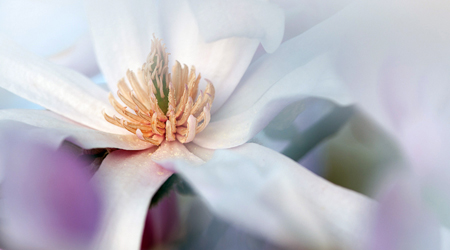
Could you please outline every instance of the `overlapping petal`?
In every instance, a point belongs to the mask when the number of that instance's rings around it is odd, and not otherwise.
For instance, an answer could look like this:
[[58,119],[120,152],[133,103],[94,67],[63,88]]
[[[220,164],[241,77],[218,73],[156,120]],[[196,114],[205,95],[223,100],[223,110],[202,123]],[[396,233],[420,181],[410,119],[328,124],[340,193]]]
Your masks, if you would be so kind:
[[[215,100],[212,109],[213,114],[226,101],[237,85],[249,64],[259,43],[258,39],[252,39],[252,36],[234,37],[228,37],[208,44],[200,32],[198,22],[187,0],[170,0],[160,3],[160,11],[163,13],[171,13],[171,15],[161,16],[161,21],[162,37],[167,45],[168,50],[171,54],[170,59],[172,63],[176,60],[188,66],[195,65],[197,72],[201,73],[202,77],[212,81],[216,90]],[[211,11],[211,15],[216,15],[219,9],[205,7],[207,11]],[[216,22],[211,28],[219,28],[226,24],[221,21]],[[202,81],[200,85],[200,89],[204,89],[206,82]],[[250,26],[253,29],[258,29],[259,27]],[[239,25],[246,25],[244,22]]]
[[88,32],[82,36],[70,47],[60,52],[47,58],[52,62],[64,66],[79,72],[89,77],[97,76],[100,72],[100,71],[94,50],[92,39]]
[[[242,81],[239,87],[223,107],[214,115],[212,120],[206,129],[196,136],[194,142],[202,147],[211,148],[227,148],[243,144],[250,139],[265,127],[279,112],[292,103],[301,101],[311,97],[315,97],[329,99],[343,105],[350,104],[350,100],[346,92],[342,87],[341,81],[334,71],[330,69],[331,62],[328,55],[322,55],[310,60],[307,58],[301,67],[295,69],[283,76],[279,74],[277,61],[272,61],[274,70],[267,70],[268,64],[264,66],[260,66],[258,70],[250,71]],[[280,64],[283,59],[280,58]]]
[[54,112],[90,127],[96,129],[107,132],[122,134],[126,132],[108,123],[104,118],[102,114],[103,110],[114,112],[107,101],[107,92],[105,91],[85,77],[78,73],[53,64],[22,50],[5,38],[0,38],[0,86],[20,96],[38,104]]
[[279,5],[284,12],[285,16],[285,31],[283,40],[286,41],[302,33],[325,20],[355,1],[352,0],[340,0],[338,1],[332,0],[274,0],[272,2]]
[[[72,121],[64,117],[47,110],[0,110],[0,125],[3,128],[9,127],[10,128],[15,127],[18,134],[26,134],[36,140],[43,141],[47,141],[53,138],[55,147],[58,147],[63,140],[69,141],[85,149],[98,148],[116,148],[130,150],[146,149],[154,145],[139,140],[134,134],[124,135],[112,134],[92,129]],[[22,125],[17,126],[16,123],[22,123]]]
[[258,39],[269,53],[275,51],[281,42],[283,37],[285,20],[283,10],[275,4],[267,1],[253,0],[237,0],[225,1],[215,0],[211,1],[205,0],[190,0],[190,5],[197,20],[200,32],[206,42],[211,42],[230,37],[245,37]]
[[310,172],[288,158],[256,144],[246,144],[233,149],[216,151],[212,159],[203,165],[195,167],[183,161],[166,160],[157,162],[163,166],[180,172],[207,202],[213,211],[221,217],[235,224],[281,245],[291,247],[299,246],[325,248],[336,244],[345,248],[356,246],[362,246],[366,233],[365,228],[367,221],[367,217],[374,205],[372,201],[359,194],[334,185]]
[[95,174],[93,180],[99,182],[104,191],[105,199],[104,221],[100,229],[100,234],[90,249],[140,249],[141,241],[145,218],[147,214],[149,205],[151,198],[160,186],[172,173],[156,164],[151,160],[151,156],[155,149],[152,149],[134,152],[132,151],[115,151],[108,155],[102,163],[99,169]]
[[[158,12],[157,1],[141,1],[137,0],[129,1],[117,1],[95,0],[87,2],[88,17],[93,37],[94,45],[99,65],[104,75],[110,89],[114,94],[117,90],[117,85],[118,80],[125,76],[127,69],[135,70],[145,62],[151,48],[151,39],[153,33],[160,37],[158,16],[163,13]],[[169,14],[170,19],[175,17]]]
[[16,108],[33,109],[38,109],[43,108],[38,105],[18,96],[2,88],[0,90],[0,97],[1,101],[0,105],[0,109]]

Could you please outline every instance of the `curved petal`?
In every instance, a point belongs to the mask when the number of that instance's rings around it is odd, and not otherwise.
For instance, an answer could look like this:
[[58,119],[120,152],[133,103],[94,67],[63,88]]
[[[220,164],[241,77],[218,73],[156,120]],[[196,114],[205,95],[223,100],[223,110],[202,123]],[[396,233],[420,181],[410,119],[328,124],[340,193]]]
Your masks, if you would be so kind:
[[113,133],[124,134],[124,131],[107,122],[102,115],[102,111],[114,113],[114,111],[107,101],[107,93],[101,88],[79,73],[52,64],[40,58],[23,51],[14,44],[5,38],[0,38],[0,86],[20,96],[73,120],[95,129]]
[[2,88],[0,88],[0,101],[1,99],[0,105],[0,109],[22,108],[23,109],[43,109],[40,106],[27,100],[16,95]]
[[[300,151],[303,145],[311,145],[316,146],[316,144],[308,143],[327,135],[324,128],[320,125],[332,112],[336,110],[336,105],[324,99],[316,99],[312,98],[298,103],[294,103],[288,106],[283,110],[261,131],[252,138],[251,141],[260,145],[262,145],[278,152],[282,152],[293,143],[295,145],[296,151]],[[329,118],[326,126],[327,130],[333,126],[329,124]],[[303,134],[304,136],[301,141],[298,140]],[[312,148],[309,147],[304,150],[308,151]],[[296,116],[299,111],[302,112],[297,116]]]
[[91,38],[90,33],[87,32],[82,36],[70,47],[58,53],[48,57],[49,60],[57,64],[70,68],[83,74],[89,77],[92,77],[99,74],[100,72],[95,56],[93,45]]
[[119,249],[140,249],[144,223],[151,198],[157,190],[172,173],[167,170],[162,168],[152,161],[150,156],[154,151],[154,149],[135,152],[118,150],[113,152],[107,156],[92,179],[101,183],[105,196],[105,202],[104,219],[99,232],[98,237],[92,247],[92,249],[106,249],[110,250]]
[[[10,127],[14,128],[15,133],[22,134],[26,132],[31,137],[41,141],[54,137],[56,141],[55,146],[58,146],[64,140],[69,141],[85,149],[98,148],[116,148],[130,150],[145,149],[153,146],[152,144],[141,141],[136,136],[131,134],[127,135],[120,135],[103,132],[83,126],[50,111],[44,110],[0,110],[0,123],[2,127]],[[24,125],[17,126],[18,122]]]
[[233,37],[246,37],[259,39],[266,50],[270,53],[276,50],[282,40],[284,29],[284,13],[277,5],[266,1],[252,0],[231,0],[227,1],[215,0],[190,0],[190,5],[197,20],[200,32],[206,42],[213,42],[224,38]]
[[82,1],[76,0],[61,1],[57,0],[36,1],[32,0],[16,0],[12,1],[0,1],[0,33],[6,35],[25,48],[38,55],[46,57],[56,54],[67,49],[76,43],[79,38],[88,31],[88,27],[84,12]]
[[[194,139],[194,143],[207,148],[228,148],[243,144],[250,139],[260,131],[281,111],[289,105],[295,102],[297,103],[311,97],[316,97],[329,99],[343,105],[351,104],[346,92],[342,87],[340,80],[330,66],[331,62],[326,54],[305,62],[303,66],[297,68],[274,82],[263,81],[264,74],[251,76],[245,78],[240,86],[218,113],[214,115],[212,120],[205,130],[198,134]],[[299,114],[302,109],[296,109],[293,117]]]
[[[201,73],[203,78],[211,80],[216,90],[215,100],[212,109],[213,113],[226,101],[239,82],[250,62],[259,43],[258,39],[252,39],[248,37],[231,37],[210,43],[206,43],[200,33],[196,18],[189,5],[188,0],[168,0],[160,2],[160,13],[170,13],[165,15],[161,15],[161,23],[164,41],[166,42],[168,50],[171,54],[170,60],[172,63],[176,60],[189,66],[194,65],[197,72]],[[204,89],[206,85],[205,81],[200,82],[200,89]]]
[[337,12],[341,10],[354,1],[355,0],[299,0],[272,0],[272,2],[278,4],[283,10],[286,18],[285,23],[285,31],[283,41],[286,41],[300,34],[316,25],[335,14]]
[[212,159],[203,165],[194,167],[184,161],[174,161],[168,160],[157,163],[163,166],[174,169],[183,175],[197,191],[209,204],[211,208],[216,214],[232,223],[281,245],[294,248],[301,246],[313,249],[324,249],[331,246],[338,246],[345,250],[355,246],[361,246],[366,235],[367,217],[375,204],[367,198],[354,192],[335,185],[315,175],[288,158],[271,150],[255,144],[246,144],[233,149],[216,151]]
[[96,183],[89,182],[91,177],[84,165],[76,156],[60,150],[58,151],[41,141],[31,140],[23,134],[18,135],[10,130],[2,129],[1,143],[0,147],[2,154],[0,165],[6,168],[4,180],[2,184],[2,197],[1,202],[2,208],[0,212],[2,235],[2,243],[13,249],[86,249],[97,232],[101,219],[101,197]]
[[[282,44],[287,41],[298,36],[306,31],[311,32],[310,29],[321,30],[320,26],[330,28],[330,24],[335,29],[345,31],[348,27],[352,27],[352,23],[344,25],[335,25],[336,19],[334,19],[330,22],[327,20],[340,11],[342,11],[347,7],[358,1],[352,0],[272,0],[271,2],[278,4],[280,8],[284,11],[285,19],[284,37],[283,38]],[[312,32],[316,34],[313,37],[317,38],[337,34],[329,30],[324,32]],[[260,46],[253,57],[253,62],[260,58],[263,55],[267,53]],[[334,43],[339,40],[333,39],[321,40],[316,45],[319,47],[324,44]],[[350,15],[344,11],[344,19],[348,19]],[[340,32],[339,35],[345,34],[345,32]]]
[[[130,0],[109,1],[104,0],[87,1],[88,18],[93,37],[94,45],[99,65],[107,81],[109,87],[112,93],[116,93],[118,80],[125,76],[127,69],[134,70],[142,66],[151,50],[151,42],[152,34],[160,35],[158,20],[159,14],[166,15],[162,13],[159,13],[157,7],[157,1],[152,0],[148,1]],[[169,19],[175,16],[167,12]]]

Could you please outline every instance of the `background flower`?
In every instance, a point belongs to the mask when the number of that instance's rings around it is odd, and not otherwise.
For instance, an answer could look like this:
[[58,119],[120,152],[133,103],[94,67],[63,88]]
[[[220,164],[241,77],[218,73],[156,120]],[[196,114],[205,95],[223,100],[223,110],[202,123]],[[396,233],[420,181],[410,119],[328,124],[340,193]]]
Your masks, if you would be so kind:
[[[391,158],[381,158],[387,156],[378,150],[374,154],[382,159],[383,169],[389,169],[388,179],[378,179],[373,187],[372,194],[376,192],[381,204],[373,242],[379,241],[380,245],[372,244],[372,248],[387,249],[411,249],[414,242],[414,249],[429,249],[439,245],[441,226],[448,226],[448,196],[444,194],[448,188],[445,184],[449,179],[447,150],[448,146],[449,82],[449,35],[448,16],[449,4],[443,1],[398,1],[361,1],[346,8],[319,27],[326,41],[339,41],[334,47],[336,62],[335,66],[357,101],[359,108],[372,119],[387,133],[389,148],[393,148]],[[359,130],[354,128],[352,134],[357,134]],[[365,138],[363,134],[355,138]],[[382,234],[384,230],[392,233]]]
[[[91,176],[86,167],[87,163],[81,161],[73,153],[51,147],[43,141],[30,140],[26,134],[12,136],[11,132],[13,123],[8,125],[2,124],[0,147],[3,153],[0,164],[4,175],[1,185],[1,196],[0,200],[1,212],[1,222],[0,226],[2,243],[5,248],[18,249],[81,249],[89,246],[97,233],[101,219],[101,213],[102,203],[97,184],[89,181]],[[23,124],[15,123],[15,126],[30,127]]]

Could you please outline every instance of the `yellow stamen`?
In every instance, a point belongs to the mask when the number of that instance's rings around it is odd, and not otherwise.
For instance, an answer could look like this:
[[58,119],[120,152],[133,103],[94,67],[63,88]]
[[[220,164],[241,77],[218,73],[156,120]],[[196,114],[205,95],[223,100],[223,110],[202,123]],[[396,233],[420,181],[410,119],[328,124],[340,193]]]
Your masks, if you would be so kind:
[[110,123],[128,130],[142,140],[159,146],[165,138],[168,142],[177,140],[182,143],[187,143],[193,140],[196,134],[200,133],[209,124],[211,106],[214,100],[215,90],[213,85],[208,79],[206,89],[198,94],[198,86],[201,78],[201,74],[196,75],[196,70],[193,65],[190,70],[187,65],[181,65],[177,60],[172,68],[172,75],[168,71],[168,54],[160,39],[154,38],[152,42],[152,49],[144,65],[135,72],[128,70],[125,78],[119,79],[117,95],[125,106],[123,106],[110,92],[109,101],[114,108],[123,118],[109,115],[103,112],[105,119]]

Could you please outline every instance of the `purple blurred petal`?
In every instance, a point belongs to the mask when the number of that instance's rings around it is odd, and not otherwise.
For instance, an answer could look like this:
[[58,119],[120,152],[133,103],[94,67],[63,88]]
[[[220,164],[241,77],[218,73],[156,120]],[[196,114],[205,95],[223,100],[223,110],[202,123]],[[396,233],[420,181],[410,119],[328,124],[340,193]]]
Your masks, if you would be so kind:
[[88,245],[95,234],[99,225],[101,204],[100,197],[95,184],[89,181],[90,177],[88,173],[83,167],[83,163],[77,160],[75,156],[61,150],[57,151],[42,143],[25,140],[16,135],[8,137],[3,136],[1,145],[2,153],[0,160],[2,165],[6,168],[2,190],[3,196],[1,202],[2,208],[0,215],[4,221],[2,225],[5,234],[3,239],[11,247],[25,249],[73,249],[82,248]]
[[397,182],[390,186],[382,195],[380,199],[380,203],[375,222],[373,236],[370,240],[370,245],[369,249],[374,250],[418,250],[439,249],[440,239],[440,227],[435,217],[432,216],[422,203],[420,191],[416,183],[409,179],[406,181]]

